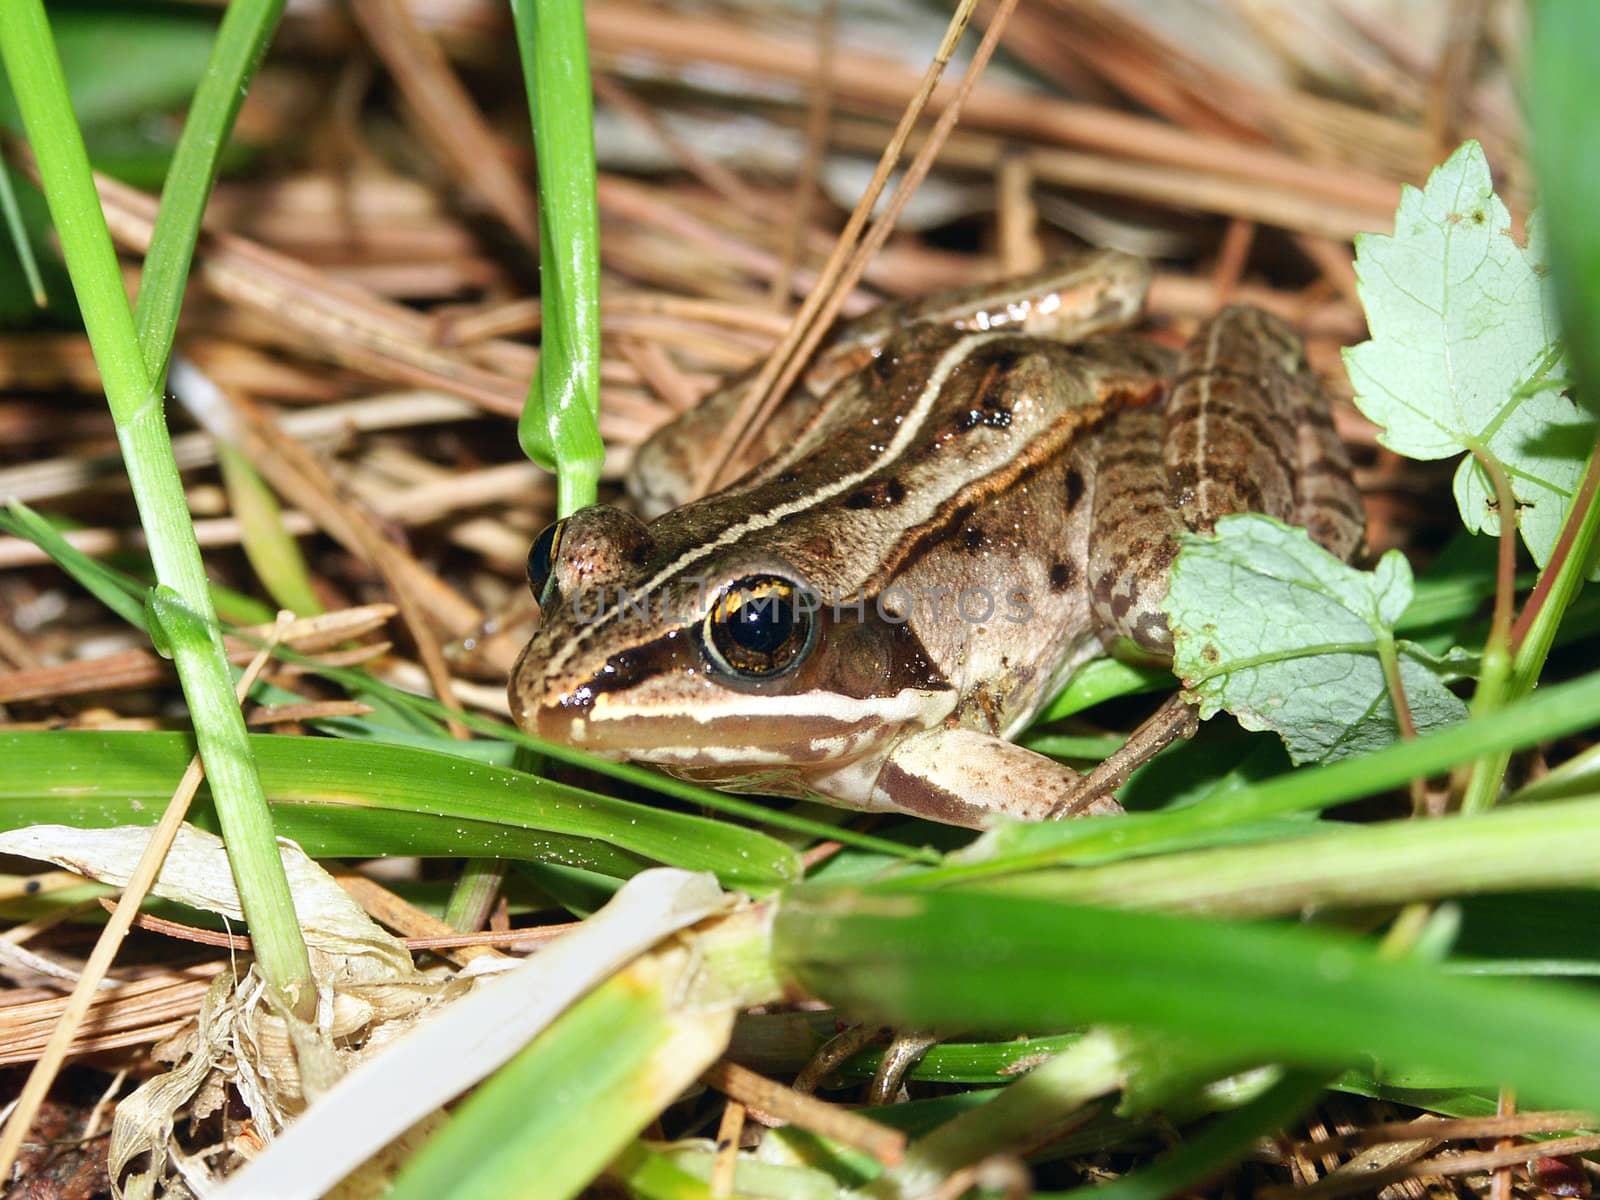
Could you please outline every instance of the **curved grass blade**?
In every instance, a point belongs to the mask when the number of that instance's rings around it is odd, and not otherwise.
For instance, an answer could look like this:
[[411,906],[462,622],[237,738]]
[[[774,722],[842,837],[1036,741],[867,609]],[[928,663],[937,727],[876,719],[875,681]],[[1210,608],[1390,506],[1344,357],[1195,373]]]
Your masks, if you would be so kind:
[[1328,907],[1362,907],[1469,894],[1600,885],[1600,861],[1572,849],[1600,841],[1600,799],[1590,798],[1522,806],[1480,815],[1457,815],[1427,822],[1400,820],[1361,826],[1323,822],[1302,830],[1277,829],[1277,834],[1256,844],[1167,853],[1113,863],[1027,872],[983,882],[986,891],[1119,908],[1216,913],[1233,916],[1285,915]]
[[[721,822],[601,796],[528,774],[430,751],[320,738],[254,735],[249,739],[280,834],[295,838],[311,854],[431,853],[478,857],[529,857],[625,876],[654,863],[715,872],[726,885],[764,892],[800,874],[795,852],[766,835]],[[186,734],[139,732],[0,732],[0,822],[8,826],[65,821],[98,825],[147,822],[156,798],[167,796],[195,747]]]

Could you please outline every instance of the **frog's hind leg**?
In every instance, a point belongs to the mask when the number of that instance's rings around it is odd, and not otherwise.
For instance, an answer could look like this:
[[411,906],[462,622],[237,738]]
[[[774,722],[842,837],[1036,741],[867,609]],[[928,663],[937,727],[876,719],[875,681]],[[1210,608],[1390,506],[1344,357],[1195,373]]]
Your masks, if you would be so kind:
[[[1360,542],[1365,523],[1345,452],[1333,428],[1328,403],[1305,359],[1302,343],[1286,323],[1262,310],[1230,307],[1203,326],[1183,354],[1165,407],[1121,412],[1082,455],[1082,472],[1093,492],[1088,580],[1092,610],[1108,647],[1133,646],[1140,654],[1170,662],[1173,641],[1162,606],[1181,531],[1210,533],[1219,517],[1253,511],[1305,526],[1329,551],[1347,558]],[[1117,790],[1135,768],[1176,739],[1193,735],[1197,722],[1180,694],[1172,697],[1134,731],[1126,744],[1081,781],[1072,803],[1091,804]]]
[[[1130,640],[1143,654],[1169,660],[1172,639],[1161,609],[1180,532],[1210,533],[1219,517],[1240,512],[1262,513],[1289,522],[1307,522],[1307,508],[1360,506],[1348,483],[1348,468],[1297,336],[1282,320],[1255,308],[1228,308],[1205,324],[1182,354],[1165,406],[1120,413],[1101,435],[1093,452],[1093,492],[1089,571],[1092,610],[1109,644]],[[1344,553],[1348,520],[1330,511],[1321,531]]]

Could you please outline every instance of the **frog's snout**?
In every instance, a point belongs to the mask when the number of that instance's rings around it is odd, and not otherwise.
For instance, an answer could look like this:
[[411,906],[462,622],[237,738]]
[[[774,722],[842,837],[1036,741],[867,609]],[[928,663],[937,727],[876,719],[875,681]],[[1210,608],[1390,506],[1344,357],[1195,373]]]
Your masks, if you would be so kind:
[[524,649],[511,674],[508,689],[508,697],[512,718],[521,730],[545,741],[583,747],[593,704],[593,691],[585,685],[564,687],[548,673],[548,656],[540,638],[535,637]]

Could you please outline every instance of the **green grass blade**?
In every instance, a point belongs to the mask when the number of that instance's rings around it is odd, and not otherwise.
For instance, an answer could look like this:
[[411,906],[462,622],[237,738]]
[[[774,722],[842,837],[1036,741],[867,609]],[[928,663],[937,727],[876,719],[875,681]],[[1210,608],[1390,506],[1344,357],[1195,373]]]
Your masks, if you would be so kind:
[[1600,845],[1600,800],[1592,798],[1523,806],[1475,816],[1454,816],[1430,822],[1394,821],[1365,826],[1320,824],[1300,836],[1275,837],[1257,844],[1159,855],[1116,863],[1024,873],[980,884],[987,890],[1070,902],[1166,911],[1206,912],[1239,916],[1287,914],[1326,907],[1360,907],[1478,893],[1551,888],[1600,886],[1600,858],[1572,851],[1573,846]]
[[1101,1021],[1167,1032],[1204,1051],[1229,1055],[1242,1065],[1270,1062],[1328,1070],[1375,1060],[1384,1067],[1419,1067],[1516,1088],[1524,1104],[1594,1110],[1600,1098],[1592,1063],[1600,1060],[1600,997],[1551,983],[1454,976],[1428,963],[1380,960],[1374,946],[1331,932],[1090,909],[1030,899],[952,892],[886,897],[801,888],[780,907],[774,932],[774,956],[806,989],[857,1016],[914,1028],[1045,1032]]
[[240,543],[258,579],[277,605],[300,616],[311,616],[325,611],[316,596],[297,540],[285,529],[278,499],[247,457],[229,443],[217,443],[219,465],[232,512],[240,522]]
[[950,1119],[911,1144],[901,1165],[887,1171],[862,1192],[875,1200],[899,1200],[930,1195],[956,1170],[987,1157],[1040,1139],[1043,1133],[1093,1100],[1123,1086],[1131,1065],[1123,1040],[1102,1029],[1091,1032],[996,1095],[990,1103]]
[[[721,1050],[717,1016],[676,1012],[670,986],[673,976],[645,958],[583,998],[455,1111],[451,1123],[411,1160],[389,1194],[391,1200],[431,1200],[443,1196],[488,1200],[532,1194],[551,1200],[577,1195]],[[530,1103],[530,1097],[559,1098],[559,1102]]]
[[1600,195],[1600,158],[1593,153],[1594,50],[1600,43],[1600,8],[1587,0],[1541,0],[1534,6],[1532,61],[1528,77],[1534,165],[1550,249],[1549,259],[1569,352],[1582,388],[1575,394],[1592,412],[1600,408],[1600,339],[1600,231],[1593,219],[1594,203]]
[[251,79],[283,11],[284,0],[233,0],[225,9],[205,71],[192,102],[166,180],[141,279],[134,316],[149,378],[159,384],[164,377],[201,221],[232,126]]
[[48,302],[48,297],[18,201],[10,167],[0,162],[0,210],[3,214],[6,228],[35,305],[42,309]]
[[73,281],[91,345],[106,386],[107,399],[120,427],[130,421],[140,407],[157,401],[141,361],[128,350],[136,348],[132,318],[117,260],[92,181],[87,153],[73,111],[47,19],[40,0],[18,0],[0,6],[0,50],[39,168],[43,187]]
[[593,119],[582,0],[512,0],[539,168],[542,332],[540,361],[519,426],[519,437],[525,453],[537,464],[558,472],[558,513],[562,516],[594,502],[604,450],[598,431],[600,329],[598,224]]
[[1489,753],[1526,747],[1600,725],[1600,672],[1546,688],[1493,714],[1469,720],[1364,757],[1286,773],[1259,784],[1236,787],[1180,810],[1039,826],[1023,832],[1032,849],[986,860],[954,863],[905,879],[904,887],[921,889],[930,884],[974,880],[1073,862],[1094,862],[1200,844],[1290,814],[1311,812],[1406,784],[1412,778],[1431,776]]
[[[754,830],[598,795],[528,774],[430,751],[331,739],[252,734],[249,743],[280,831],[316,856],[396,853],[541,859],[625,876],[654,863],[714,872],[727,885],[762,892],[798,876],[796,856],[788,847]],[[151,822],[195,749],[184,733],[0,732],[0,826],[69,822],[93,826]]]
[[[36,157],[42,183],[105,391],[158,580],[195,616],[210,645],[205,655],[187,650],[179,659],[180,680],[195,720],[214,723],[200,734],[200,746],[220,752],[245,745],[242,715],[233,697],[224,651],[162,409],[162,396],[146,369],[124,285],[41,0],[12,0],[0,5],[0,51]],[[213,780],[230,853],[239,855],[241,898],[258,936],[272,949],[258,959],[269,982],[299,1009],[314,1002],[309,967],[262,790],[248,759],[226,758],[206,767]]]
[[145,628],[145,612],[141,597],[146,589],[140,582],[84,554],[75,548],[39,513],[18,501],[11,500],[4,514],[0,514],[0,530],[33,542],[67,571],[83,587],[126,622],[141,630]]

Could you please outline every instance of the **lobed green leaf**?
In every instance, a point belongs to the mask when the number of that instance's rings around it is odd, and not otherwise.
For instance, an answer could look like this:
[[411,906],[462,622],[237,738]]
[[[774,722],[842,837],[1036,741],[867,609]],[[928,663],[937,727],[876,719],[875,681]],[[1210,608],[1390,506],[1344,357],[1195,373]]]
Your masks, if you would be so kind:
[[[1596,431],[1595,421],[1562,393],[1562,356],[1540,225],[1531,219],[1526,249],[1513,240],[1509,213],[1494,193],[1482,147],[1470,140],[1433,172],[1424,189],[1404,188],[1393,236],[1366,235],[1356,239],[1359,291],[1373,339],[1343,352],[1359,409],[1382,428],[1379,440],[1399,453],[1419,459],[1445,458],[1464,452],[1489,453],[1505,467],[1519,508],[1519,530],[1536,561],[1543,566],[1553,550]],[[1456,474],[1454,492],[1467,529],[1491,533],[1500,531],[1493,487],[1476,457],[1467,457]]]
[[1454,667],[1394,638],[1394,627],[1412,601],[1411,568],[1397,550],[1385,555],[1372,573],[1355,570],[1314,543],[1306,532],[1261,515],[1245,514],[1220,519],[1212,536],[1185,535],[1163,606],[1174,634],[1174,667],[1206,719],[1226,708],[1248,729],[1277,731],[1296,763],[1333,761],[1376,750],[1394,741],[1399,731],[1383,665],[1384,655],[1398,654],[1399,673],[1417,731],[1425,732],[1464,718],[1467,706],[1444,686]]

